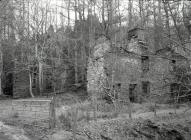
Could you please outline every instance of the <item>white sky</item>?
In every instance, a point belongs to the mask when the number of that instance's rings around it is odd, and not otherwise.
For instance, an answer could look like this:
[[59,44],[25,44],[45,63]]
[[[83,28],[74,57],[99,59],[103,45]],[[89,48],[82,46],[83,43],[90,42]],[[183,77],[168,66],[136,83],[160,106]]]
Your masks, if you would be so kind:
[[[61,24],[61,20],[64,20],[66,24],[67,20],[67,15],[68,17],[67,13],[68,14],[66,10],[65,8],[68,8],[67,7],[67,1],[69,0],[41,0],[42,3],[41,4],[42,7],[46,8],[46,6],[47,6],[52,9],[53,12],[54,10],[54,21],[55,23],[57,19],[57,23],[60,24]],[[128,0],[121,0],[120,4],[121,3],[120,9],[123,14],[125,13],[128,7],[128,3],[127,5]],[[73,21],[74,23],[75,16],[73,10],[71,10],[70,13],[71,24]],[[72,3],[71,5],[71,9],[74,9],[73,8]],[[61,14],[65,16],[61,16],[60,12],[61,13],[63,13]],[[64,8],[62,8],[62,7],[66,7]],[[87,8],[85,9],[87,10]],[[87,13],[87,11],[85,12]]]
[[[44,9],[45,12],[48,8],[51,12],[48,13],[48,21],[50,21],[50,24],[57,25],[58,27],[62,24],[67,24],[67,15],[68,17],[67,8],[67,1],[69,0],[25,0],[26,2],[29,1],[34,4],[36,2],[37,2],[39,7],[42,7],[41,10]],[[120,10],[121,14],[125,16],[123,17],[127,17],[128,11],[128,0],[120,0],[120,5],[121,3]],[[133,9],[135,13],[137,13],[139,12],[138,7],[138,0],[132,0],[133,2]],[[71,10],[70,13],[70,22],[73,23],[74,21],[74,14],[73,10]],[[35,6],[32,7],[32,4],[31,7],[31,13],[34,12],[34,8]],[[102,13],[98,12],[98,16],[102,15],[100,14]],[[72,3],[71,5],[71,9],[74,9],[73,8]],[[42,16],[41,13],[37,15],[40,16],[38,17]],[[99,4],[100,1],[101,0],[97,0]],[[86,14],[87,12],[87,7],[86,9]],[[40,17],[42,18],[44,18],[45,17]],[[98,8],[97,11],[99,11]],[[70,0],[72,1],[74,0]],[[88,0],[84,0],[86,1]],[[157,5],[157,2],[156,3]],[[63,7],[65,8],[62,8]]]

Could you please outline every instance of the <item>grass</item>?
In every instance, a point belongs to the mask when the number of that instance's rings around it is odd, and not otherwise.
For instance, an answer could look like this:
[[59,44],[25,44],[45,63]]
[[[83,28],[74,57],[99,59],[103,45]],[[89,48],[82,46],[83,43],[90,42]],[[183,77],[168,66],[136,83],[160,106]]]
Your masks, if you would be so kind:
[[[114,111],[114,106],[113,104],[109,104],[103,101],[104,100],[100,100],[96,101],[97,107],[95,110],[95,105],[91,100],[87,100],[83,101],[77,98],[73,97],[73,95],[71,96],[67,96],[66,99],[63,95],[62,98],[58,97],[57,98],[57,107],[56,105],[57,113],[56,111],[57,119],[57,125],[59,129],[63,130],[67,130],[67,131],[72,129],[74,128],[78,129],[75,131],[81,131],[85,130],[80,128],[87,128],[91,133],[104,132],[105,137],[107,135],[112,138],[115,133],[122,139],[127,135],[123,134],[127,131],[123,132],[123,130],[128,129],[127,127],[131,126],[136,119],[133,119],[131,123],[126,123],[129,122],[128,117],[128,106],[126,105],[120,105],[116,113],[115,109]],[[143,115],[147,114],[148,113],[152,114],[153,110],[153,106],[154,104],[147,103],[141,104],[132,103],[132,109],[133,117],[138,114]],[[32,123],[22,118],[22,114],[18,114],[21,112],[13,112],[10,117],[9,115],[10,120],[15,120],[15,125],[20,125],[25,120],[25,124],[30,124],[32,125],[29,125],[34,127],[34,130],[28,128],[26,129],[32,132],[37,130],[41,131],[41,128],[35,128],[38,126],[32,126],[34,125]],[[175,120],[179,120],[181,119],[181,115],[177,118],[174,114],[172,115],[168,114],[168,116],[164,115],[165,116],[159,116],[155,119],[159,122],[173,122],[168,120],[172,119]],[[162,110],[162,111],[170,108],[170,105],[165,105],[157,104],[156,107],[157,111]],[[36,124],[41,125],[40,121],[37,120]],[[66,107],[64,111],[62,112],[61,112],[63,107]],[[104,130],[104,124],[106,127],[107,131]],[[94,112],[96,112],[96,116],[94,116]],[[6,103],[6,107],[9,106]],[[125,117],[120,117],[123,115]],[[191,120],[189,117],[188,120]],[[76,123],[73,122],[76,120]],[[67,107],[65,105],[69,105]],[[185,118],[183,118],[184,122]],[[30,116],[30,111],[29,114]],[[114,131],[116,130],[117,132]]]

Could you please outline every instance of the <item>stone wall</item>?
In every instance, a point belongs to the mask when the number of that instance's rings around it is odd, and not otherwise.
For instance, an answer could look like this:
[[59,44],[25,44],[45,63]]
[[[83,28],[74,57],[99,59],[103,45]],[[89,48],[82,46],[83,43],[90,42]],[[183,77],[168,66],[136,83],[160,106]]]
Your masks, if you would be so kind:
[[26,123],[33,123],[37,121],[42,123],[45,122],[47,126],[48,127],[49,127],[50,117],[50,107],[51,99],[37,99],[33,98],[35,99],[31,99],[13,100],[8,100],[0,102],[0,115],[2,119],[6,118],[10,118],[20,120]]
[[87,72],[87,81],[88,81],[87,85],[87,89],[89,93],[95,93],[102,92],[103,90],[103,83],[105,82],[106,76],[104,70],[104,57],[105,53],[109,50],[109,43],[107,42],[103,42],[99,44],[94,48],[93,58],[89,58]]
[[[91,93],[103,93],[104,90],[109,89],[111,90],[111,86],[113,87],[118,84],[121,88],[121,93],[128,95],[129,85],[130,83],[134,83],[139,84],[140,79],[142,71],[141,70],[141,61],[140,57],[130,55],[121,53],[120,51],[114,51],[109,47],[109,43],[101,42],[103,43],[98,44],[94,49],[93,57],[89,59],[88,68],[88,74],[87,78],[88,82],[88,92]],[[136,51],[138,51],[137,49],[136,47]]]
[[[108,43],[102,42],[97,45],[94,50],[93,57],[89,59],[88,70],[88,92],[98,92],[102,93],[105,88],[111,89],[116,85],[120,85],[121,89],[122,96],[128,95],[130,91],[130,85],[136,85],[136,87],[133,94],[138,101],[143,100],[147,100],[145,101],[151,100],[147,97],[153,97],[153,99],[159,101],[159,97],[163,98],[168,99],[168,94],[170,97],[170,81],[173,81],[173,76],[170,72],[171,69],[170,60],[166,58],[163,58],[164,53],[160,56],[156,56],[148,55],[149,61],[149,68],[147,72],[143,72],[142,65],[142,57],[143,53],[141,51],[141,47],[139,47],[136,39],[130,42],[127,48],[131,53],[125,53],[119,50],[112,51],[117,48],[110,48]],[[148,88],[149,91],[145,94],[143,89],[143,85],[144,81],[149,83]],[[184,63],[178,60],[177,61],[178,66]],[[110,85],[113,87],[107,87]]]
[[162,58],[151,57],[150,66],[149,71],[145,77],[147,77],[144,79],[147,79],[150,83],[150,92],[151,98],[152,96],[154,100],[159,100],[160,97],[166,96],[166,94],[168,94],[170,90],[170,85],[168,85],[166,80],[164,79],[168,79],[171,78],[169,72],[170,69],[169,60]]
[[[171,97],[171,84],[175,81],[173,72],[173,66],[171,62],[173,60],[166,59],[168,58],[156,57],[151,57],[150,68],[148,73],[145,79],[149,79],[148,80],[151,84],[150,88],[151,96],[155,98],[155,100],[157,100],[161,99],[160,103],[161,102],[168,102]],[[188,65],[185,60],[181,59],[177,59],[176,61],[176,65],[180,67],[182,66],[183,67]]]
[[29,74],[25,67],[23,66],[19,66],[15,67],[15,70],[13,74],[13,80],[14,78],[13,82],[14,80],[13,85],[13,97],[15,98],[19,98],[28,97],[30,96],[29,91]]

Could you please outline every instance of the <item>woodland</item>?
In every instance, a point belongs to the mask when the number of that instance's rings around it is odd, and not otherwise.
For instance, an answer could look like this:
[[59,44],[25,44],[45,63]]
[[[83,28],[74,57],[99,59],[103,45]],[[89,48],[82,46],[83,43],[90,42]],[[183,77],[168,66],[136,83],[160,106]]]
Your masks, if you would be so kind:
[[[190,104],[191,96],[191,2],[188,0],[0,0],[0,127],[0,139],[11,140],[21,139],[26,140],[67,140],[71,139],[78,140],[121,140],[125,139],[148,140],[187,140],[191,139],[191,108]],[[41,110],[50,101],[48,115],[43,113]],[[30,108],[36,108],[35,115],[27,107],[30,101]],[[46,121],[38,118],[37,114],[41,115],[47,119]]]

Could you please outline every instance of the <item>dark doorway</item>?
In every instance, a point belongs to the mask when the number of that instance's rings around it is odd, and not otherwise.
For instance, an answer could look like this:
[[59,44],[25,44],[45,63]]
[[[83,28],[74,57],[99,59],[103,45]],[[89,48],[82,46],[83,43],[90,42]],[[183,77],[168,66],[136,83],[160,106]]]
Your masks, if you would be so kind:
[[173,98],[177,95],[179,88],[180,87],[179,84],[175,83],[172,83],[170,86],[170,91],[172,99]]
[[149,95],[150,91],[150,82],[148,81],[143,81],[142,84],[142,89],[143,93],[145,96]]
[[13,74],[12,73],[8,73],[7,75],[6,73],[5,80],[5,86],[3,90],[3,93],[6,95],[13,96]]
[[121,91],[121,83],[115,83],[117,84],[113,85],[113,91],[114,89],[113,97],[116,99],[120,98],[119,97],[119,95]]
[[130,84],[129,87],[129,98],[131,102],[135,102],[136,98],[136,88],[137,84]]
[[149,57],[147,56],[141,56],[141,60],[142,68],[143,73],[145,73],[149,71]]

